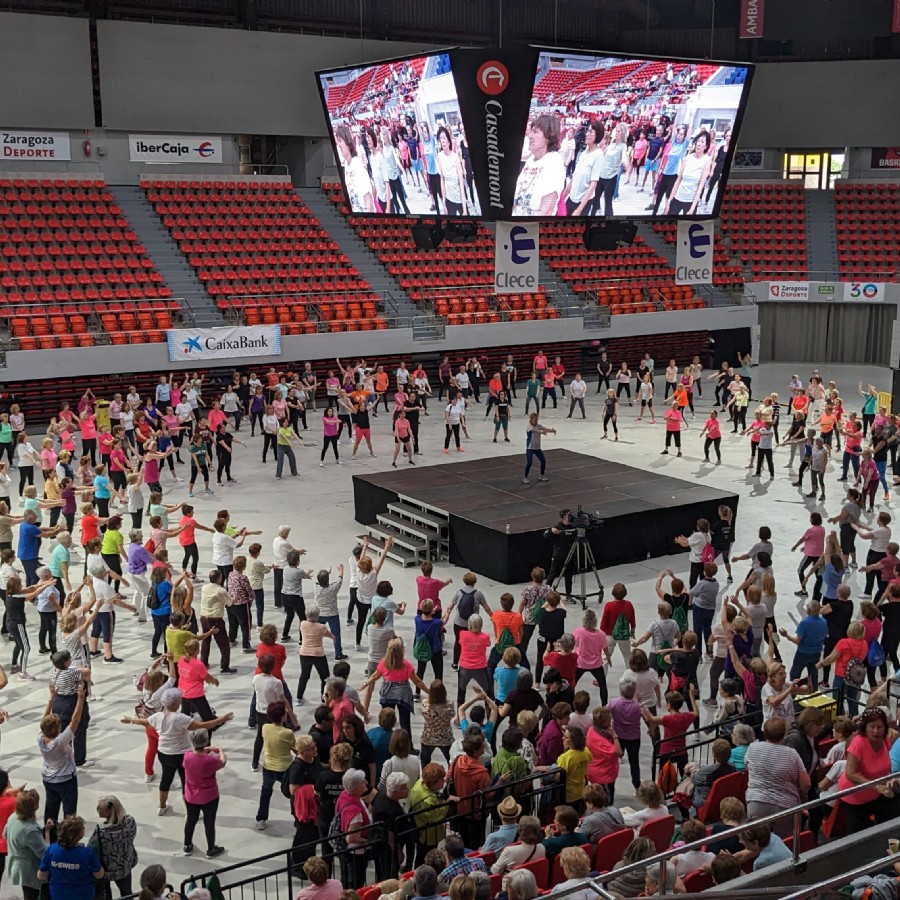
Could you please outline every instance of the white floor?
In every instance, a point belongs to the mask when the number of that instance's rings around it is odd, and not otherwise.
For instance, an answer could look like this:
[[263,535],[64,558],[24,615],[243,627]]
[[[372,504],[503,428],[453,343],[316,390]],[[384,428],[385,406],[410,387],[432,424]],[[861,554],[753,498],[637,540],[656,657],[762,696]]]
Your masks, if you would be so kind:
[[[704,382],[704,396],[684,437],[685,457],[661,457],[664,426],[630,421],[634,411],[623,406],[620,417],[620,442],[600,441],[600,403],[591,386],[588,421],[566,420],[567,404],[544,413],[545,424],[558,428],[558,435],[545,438],[544,448],[559,446],[728,488],[740,494],[735,553],[746,552],[762,523],[772,527],[780,622],[790,628],[788,613],[795,613],[796,557],[787,550],[806,527],[809,512],[814,508],[832,515],[838,511],[843,492],[832,470],[826,478],[828,501],[820,505],[807,500],[790,484],[793,473],[785,469],[787,452],[775,450],[776,480],[750,478],[748,440],[725,433],[722,466],[705,465],[698,435],[712,400],[712,382]],[[271,561],[271,541],[278,524],[292,524],[294,545],[306,548],[308,566],[317,569],[345,562],[362,529],[353,521],[352,473],[383,470],[390,467],[389,416],[373,419],[377,460],[363,455],[352,464],[345,444],[345,466],[318,468],[318,448],[298,451],[302,477],[275,481],[273,467],[262,468],[259,459],[261,441],[243,429],[240,436],[249,446],[235,446],[234,474],[240,483],[216,490],[216,497],[195,500],[198,520],[211,525],[215,511],[228,506],[236,526],[263,529],[264,558]],[[183,806],[176,793],[172,795],[173,814],[158,819],[156,787],[143,781],[144,732],[119,723],[120,716],[132,713],[136,697],[133,680],[148,662],[150,629],[126,613],[119,621],[115,651],[126,659],[124,666],[96,666],[96,689],[103,699],[92,703],[89,753],[97,765],[80,773],[80,812],[92,828],[97,798],[114,792],[139,822],[140,867],[158,861],[168,869],[171,882],[214,867],[202,857],[205,846],[201,828],[195,836],[195,857],[181,857]],[[235,711],[235,720],[215,736],[229,755],[228,768],[219,776],[225,801],[219,811],[219,842],[228,849],[214,864],[230,864],[289,846],[293,830],[287,804],[276,789],[268,831],[259,834],[253,827],[260,777],[249,770],[253,734],[246,726],[252,658],[237,654],[233,662],[239,670],[207,693],[218,712]],[[33,647],[31,669],[40,679],[31,685],[12,678],[0,701],[11,717],[2,727],[2,763],[10,770],[13,784],[41,785],[36,747],[37,723],[47,698],[44,681],[50,667],[49,658],[37,655],[37,617],[29,626]],[[639,630],[655,615],[654,579],[662,568],[687,573],[687,556],[681,554],[618,567],[602,573],[606,585],[623,580],[638,611]],[[469,417],[470,440],[465,443],[465,458],[522,453],[523,429],[521,398],[511,428],[512,444],[491,444],[492,427],[483,421],[483,407],[474,406]],[[838,382],[848,408],[858,408],[857,382],[861,379],[889,391],[890,371],[842,366],[823,370],[824,377]],[[754,370],[753,397],[775,389],[784,400],[792,371],[807,379],[811,366],[767,365]],[[431,417],[422,419],[422,465],[444,463],[442,420],[433,404]],[[418,571],[387,564],[384,575],[393,582],[396,598],[415,602],[414,579]],[[350,647],[354,683],[363,678],[364,654],[354,653],[345,628],[345,647]],[[461,583],[463,571],[443,563],[436,566],[436,575]],[[294,644],[285,672],[288,683],[295,686],[299,670]],[[482,579],[478,583],[493,604],[505,587]],[[632,799],[628,777],[622,777],[617,790],[617,802],[625,805]],[[210,563],[209,535],[200,533],[202,572]],[[166,486],[168,500],[187,499],[186,484]],[[397,617],[399,631],[409,639],[412,634],[412,616]],[[301,724],[310,726],[314,705],[298,708]],[[317,414],[310,412],[310,440],[318,445]],[[1,643],[0,658],[8,669],[11,644]],[[610,676],[613,685],[621,672],[622,661],[617,656]],[[574,607],[568,607],[573,629],[580,621]],[[449,687],[455,694],[455,674],[447,665]],[[579,686],[591,690],[599,703],[596,690],[585,677]],[[856,574],[850,577],[855,593],[862,583]],[[0,897],[16,896],[4,885]],[[280,614],[271,610],[269,621],[280,621]]]

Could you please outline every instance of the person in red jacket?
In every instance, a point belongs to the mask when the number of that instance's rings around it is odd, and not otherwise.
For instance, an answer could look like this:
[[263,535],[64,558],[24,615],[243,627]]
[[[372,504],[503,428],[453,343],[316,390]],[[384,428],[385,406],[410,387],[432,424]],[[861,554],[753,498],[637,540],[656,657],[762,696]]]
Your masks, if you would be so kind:
[[[634,608],[631,602],[626,599],[627,589],[623,583],[616,583],[613,587],[611,593],[613,598],[604,605],[600,628],[607,636],[610,647],[609,656],[611,660],[617,646],[621,652],[627,669],[629,663],[631,651],[631,643],[635,636],[636,625]],[[625,624],[627,624],[629,634],[625,633]]]
[[551,368],[551,370],[555,377],[556,383],[559,387],[560,391],[560,395],[564,398],[565,394],[563,379],[566,371],[560,356],[556,356],[554,363]]

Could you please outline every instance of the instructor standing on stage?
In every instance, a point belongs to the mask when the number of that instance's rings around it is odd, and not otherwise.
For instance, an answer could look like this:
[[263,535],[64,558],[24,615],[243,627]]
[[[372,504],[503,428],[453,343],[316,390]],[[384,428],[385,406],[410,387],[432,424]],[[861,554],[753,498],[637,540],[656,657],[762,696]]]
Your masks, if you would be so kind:
[[557,525],[546,530],[543,535],[544,539],[553,541],[552,559],[547,583],[553,585],[560,574],[564,574],[565,592],[565,598],[567,602],[574,602],[572,595],[572,581],[573,577],[572,566],[565,565],[569,553],[574,543],[575,527],[569,508],[564,508],[559,511],[560,520]]

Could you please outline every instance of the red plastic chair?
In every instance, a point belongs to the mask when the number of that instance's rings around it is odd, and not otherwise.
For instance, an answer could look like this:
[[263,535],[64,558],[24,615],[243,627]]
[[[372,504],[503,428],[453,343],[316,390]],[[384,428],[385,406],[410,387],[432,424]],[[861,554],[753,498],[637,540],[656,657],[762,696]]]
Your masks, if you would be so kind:
[[612,870],[616,862],[621,860],[628,846],[634,838],[634,831],[630,828],[625,828],[619,831],[605,836],[597,842],[593,859],[593,869],[599,871]]
[[736,772],[720,778],[713,782],[706,801],[697,813],[697,818],[705,824],[719,820],[719,807],[722,799],[729,797],[736,797],[743,802],[746,788],[746,772]]
[[654,842],[658,853],[662,853],[670,848],[675,828],[675,821],[674,816],[668,815],[646,823],[641,828],[638,836],[648,838]]
[[688,893],[699,893],[713,887],[715,883],[710,872],[698,870],[685,877],[684,882],[685,887]]
[[548,860],[545,858],[531,861],[515,868],[528,869],[534,876],[538,889],[543,890],[548,887],[549,869]]

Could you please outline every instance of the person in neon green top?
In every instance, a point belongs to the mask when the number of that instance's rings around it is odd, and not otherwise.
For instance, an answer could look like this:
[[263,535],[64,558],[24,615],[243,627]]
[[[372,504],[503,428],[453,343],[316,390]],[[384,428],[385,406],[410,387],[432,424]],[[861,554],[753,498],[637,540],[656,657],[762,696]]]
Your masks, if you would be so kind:
[[13,462],[14,447],[12,436],[12,428],[9,422],[9,416],[7,412],[0,414],[0,459],[5,452],[11,466]]
[[[127,560],[127,554],[124,548],[124,537],[121,531],[122,520],[121,516],[116,515],[109,518],[106,525],[106,531],[102,534],[101,555],[108,568],[119,576],[122,575],[121,559]],[[120,579],[113,579],[113,586],[118,593]]]
[[288,418],[283,418],[280,423],[277,433],[276,440],[277,465],[276,478],[281,479],[285,458],[289,461],[292,476],[298,476],[295,454],[291,445],[293,441],[297,441],[302,447],[303,445],[291,427]]

